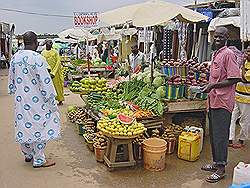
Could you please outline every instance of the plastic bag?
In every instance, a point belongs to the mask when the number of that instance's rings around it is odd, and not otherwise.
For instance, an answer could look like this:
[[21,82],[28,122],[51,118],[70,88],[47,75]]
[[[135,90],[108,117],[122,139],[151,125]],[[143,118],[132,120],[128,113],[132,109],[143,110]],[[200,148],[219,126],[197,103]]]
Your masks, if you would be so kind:
[[234,184],[239,184],[237,185],[244,184],[248,184],[246,183],[250,184],[250,164],[246,164],[243,162],[239,162],[239,164],[234,168],[233,183]]

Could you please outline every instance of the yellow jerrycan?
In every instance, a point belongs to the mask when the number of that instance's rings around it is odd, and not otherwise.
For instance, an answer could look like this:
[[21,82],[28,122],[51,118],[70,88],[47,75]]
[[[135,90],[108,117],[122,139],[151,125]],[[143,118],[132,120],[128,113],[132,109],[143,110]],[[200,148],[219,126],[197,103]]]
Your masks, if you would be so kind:
[[199,134],[198,133],[188,132],[182,132],[180,136],[179,135],[178,148],[178,158],[189,161],[195,161],[199,159],[200,154],[200,150],[201,138]]

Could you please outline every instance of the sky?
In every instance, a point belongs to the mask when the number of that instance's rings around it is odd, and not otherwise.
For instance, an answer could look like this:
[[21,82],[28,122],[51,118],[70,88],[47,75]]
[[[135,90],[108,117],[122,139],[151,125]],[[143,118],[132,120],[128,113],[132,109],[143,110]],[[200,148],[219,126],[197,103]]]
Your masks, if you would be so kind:
[[[73,16],[73,12],[102,12],[127,5],[143,2],[146,0],[0,0],[0,8],[5,8],[37,13],[56,14],[62,15]],[[73,18],[63,18],[53,17],[37,16],[24,14],[13,12],[9,12],[0,10],[0,22],[14,23],[16,27],[15,34],[21,34],[28,30],[32,30],[39,34],[46,33],[57,33],[65,29],[73,27]],[[164,0],[166,1],[182,5],[192,3],[194,0]]]

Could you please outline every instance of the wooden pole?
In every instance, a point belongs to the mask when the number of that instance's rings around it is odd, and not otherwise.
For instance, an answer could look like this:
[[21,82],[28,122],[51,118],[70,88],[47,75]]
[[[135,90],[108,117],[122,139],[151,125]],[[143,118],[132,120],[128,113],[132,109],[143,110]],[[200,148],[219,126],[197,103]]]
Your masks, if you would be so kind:
[[[196,46],[196,30],[197,26],[195,22],[194,24],[193,33],[193,45],[192,49],[193,47],[192,52],[192,56],[195,56],[196,52],[195,50]],[[197,0],[195,0],[194,4],[195,2],[195,6],[194,11],[197,11]]]
[[87,57],[88,71],[88,75],[90,78],[90,57],[88,48],[88,44],[89,42],[87,37],[86,42],[86,51]]

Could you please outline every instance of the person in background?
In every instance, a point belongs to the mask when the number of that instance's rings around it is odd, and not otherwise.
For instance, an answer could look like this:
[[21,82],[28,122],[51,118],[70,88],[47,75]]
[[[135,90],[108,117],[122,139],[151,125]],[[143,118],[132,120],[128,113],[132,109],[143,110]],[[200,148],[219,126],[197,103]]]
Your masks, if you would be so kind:
[[25,158],[25,162],[32,162],[34,168],[47,167],[55,165],[55,162],[51,159],[46,158],[44,152],[47,142],[57,138],[60,136],[60,120],[59,113],[55,99],[56,93],[49,73],[48,72],[48,65],[44,57],[42,57],[39,53],[35,52],[38,46],[37,36],[33,31],[28,31],[23,35],[24,45],[25,45],[24,50],[20,50],[12,57],[10,65],[8,83],[8,94],[14,95],[15,111],[15,136],[16,140],[20,145]]
[[[242,81],[237,83],[236,90],[236,95],[235,100],[236,98],[236,103],[234,107],[234,110],[232,114],[232,118],[230,128],[229,146],[235,148],[240,148],[244,146],[244,141],[249,138],[250,134],[250,124],[249,126],[250,118],[250,46],[247,47],[246,55],[246,59],[243,64],[242,67]],[[235,132],[236,122],[239,117],[240,119],[239,123],[241,127],[239,138],[239,143],[235,143],[234,145],[233,141],[235,140]]]
[[117,44],[113,49],[114,49],[114,53],[118,56],[119,56],[119,48]]
[[44,56],[48,63],[51,69],[50,73],[52,78],[53,78],[53,82],[56,90],[57,95],[56,98],[59,102],[59,105],[62,105],[64,100],[64,80],[61,63],[60,57],[58,53],[55,49],[51,49],[53,44],[51,40],[47,40],[46,43],[46,49],[42,51],[41,55],[42,54]]
[[129,61],[131,69],[132,74],[133,73],[137,73],[143,71],[143,70],[145,67],[145,54],[139,51],[138,46],[139,45],[133,45],[131,48],[131,52],[132,52],[129,56]]
[[213,55],[210,69],[210,73],[209,84],[205,85],[202,89],[203,92],[209,93],[208,97],[209,119],[209,130],[210,140],[212,151],[213,164],[204,165],[201,169],[207,171],[214,172],[209,176],[207,177],[206,181],[212,183],[218,182],[220,180],[225,177],[225,166],[227,165],[228,151],[228,146],[229,132],[231,119],[231,115],[234,107],[235,99],[235,84],[241,79],[239,65],[237,64],[236,57],[232,50],[228,49],[226,45],[228,38],[228,32],[227,28],[223,27],[219,27],[215,29],[214,38],[214,42],[216,50]]
[[111,59],[113,64],[115,64],[117,62],[118,58],[118,54],[114,52],[116,51],[112,48],[110,50],[110,57]]
[[164,59],[164,54],[163,50],[159,53],[159,57],[158,58],[161,63]]
[[18,46],[16,52],[19,50],[23,50],[24,48],[24,47],[23,43],[18,43]]
[[1,64],[1,68],[6,68],[6,64],[9,69],[9,63],[8,65],[7,60],[3,52],[1,52],[1,60],[0,58]]
[[102,47],[102,43],[100,43],[96,46],[98,47],[96,48],[98,52],[99,58],[102,59],[103,50]]
[[107,61],[109,54],[109,45],[107,42],[105,45],[105,49],[103,50],[102,59],[103,62],[107,62]]

